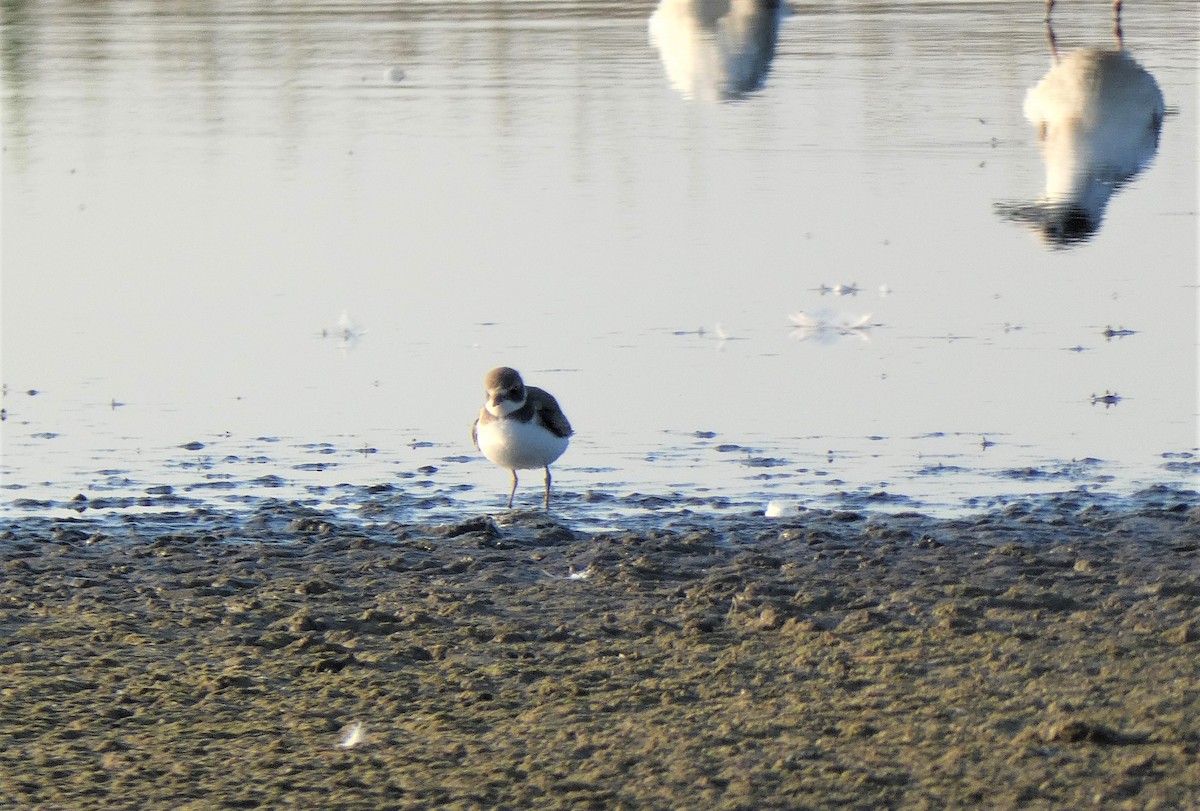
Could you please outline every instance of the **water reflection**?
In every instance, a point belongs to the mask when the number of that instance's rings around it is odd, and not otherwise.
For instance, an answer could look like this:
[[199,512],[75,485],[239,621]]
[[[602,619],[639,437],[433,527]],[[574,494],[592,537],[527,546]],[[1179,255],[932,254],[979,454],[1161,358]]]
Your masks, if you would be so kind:
[[865,342],[870,342],[869,329],[873,326],[870,313],[863,314],[835,311],[828,309],[819,309],[812,311],[799,311],[788,316],[793,326],[788,336],[795,340],[814,342],[824,344],[832,343],[846,337],[855,337]]
[[1024,117],[1037,128],[1045,167],[1045,195],[1038,201],[1022,204],[998,204],[998,212],[1008,219],[1030,225],[1046,244],[1059,249],[1089,240],[1099,229],[1110,197],[1151,162],[1157,150],[1164,111],[1163,95],[1155,79],[1124,50],[1119,20],[1114,27],[1117,50],[1082,48],[1060,56],[1050,22],[1045,23],[1053,62],[1050,71],[1025,95]]
[[[982,472],[1092,455],[1143,481],[1167,478],[1155,453],[1195,445],[1195,367],[1195,303],[1181,294],[1195,275],[1195,108],[1194,33],[1177,23],[1196,0],[1139,1],[1148,48],[1136,51],[1181,113],[1168,127],[1137,207],[1114,203],[1131,238],[1116,251],[1055,256],[996,219],[978,201],[1039,197],[1043,180],[1031,128],[1013,108],[1050,65],[1039,42],[1014,61],[1013,45],[1041,31],[995,2],[809,3],[785,22],[777,5],[631,0],[401,3],[228,0],[215,4],[10,0],[0,31],[3,137],[3,381],[0,479],[29,487],[6,496],[61,499],[111,486],[107,470],[128,470],[122,498],[162,485],[241,499],[247,488],[285,499],[341,499],[340,482],[386,483],[429,503],[487,505],[454,405],[475,398],[475,369],[510,360],[535,368],[577,370],[564,378],[584,408],[586,454],[569,474],[574,492],[736,492],[806,498],[832,481],[847,492],[899,477],[940,502],[976,486],[903,473],[941,460]],[[813,457],[812,475],[747,467],[740,479],[662,433],[700,428],[758,445],[761,458]],[[682,103],[659,56],[716,100],[767,82],[743,103]],[[605,409],[593,386],[620,375],[645,392],[636,409]],[[1004,145],[1025,143],[1024,191],[1014,191],[1008,147],[985,155],[987,135]],[[806,402],[802,427],[793,406],[797,382],[814,379],[831,395]],[[1142,255],[1156,256],[1153,285],[1128,270]],[[219,441],[203,466],[180,443]],[[946,256],[977,256],[981,272],[966,273]],[[762,404],[749,422],[738,407],[748,391]],[[981,434],[1003,441],[974,463]],[[426,396],[410,397],[412,379],[432,381]],[[1095,13],[1107,25],[1101,0],[1075,0]],[[1105,391],[1127,398],[1105,414]],[[146,307],[146,295],[182,306]],[[834,446],[839,463],[817,462]]]
[[780,19],[788,12],[781,0],[662,0],[649,20],[650,39],[659,54],[671,85],[686,98],[699,98],[709,101],[735,100],[762,88],[774,56]]
[[336,327],[322,329],[319,336],[324,339],[334,339],[338,349],[345,351],[354,348],[368,331],[356,322],[351,316],[348,310],[343,309],[339,318]]

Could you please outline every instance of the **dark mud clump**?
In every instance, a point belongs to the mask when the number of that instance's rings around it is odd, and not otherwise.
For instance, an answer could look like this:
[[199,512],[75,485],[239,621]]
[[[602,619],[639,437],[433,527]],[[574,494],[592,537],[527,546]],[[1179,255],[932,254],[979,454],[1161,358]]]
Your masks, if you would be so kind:
[[535,513],[473,518],[452,526],[363,526],[285,506],[246,516],[203,512],[123,520],[21,519],[0,524],[0,796],[12,808],[797,808],[810,807],[1195,808],[1200,800],[1200,510],[1178,500],[1136,509],[1011,509],[963,519],[806,513],[786,519],[673,517],[658,526],[589,535]]

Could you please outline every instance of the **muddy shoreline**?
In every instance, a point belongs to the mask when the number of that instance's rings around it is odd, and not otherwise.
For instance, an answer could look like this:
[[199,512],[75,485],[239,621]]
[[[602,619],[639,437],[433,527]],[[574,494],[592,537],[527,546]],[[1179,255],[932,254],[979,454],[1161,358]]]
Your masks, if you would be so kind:
[[716,808],[1200,808],[1200,510],[1195,493],[1167,489],[1133,507],[1113,508],[1057,496],[960,519],[813,510],[788,517],[678,514],[626,530],[585,532],[539,513],[494,514],[441,525],[361,524],[282,504],[239,514],[199,510],[168,517],[0,519],[0,717],[0,794],[13,808]]

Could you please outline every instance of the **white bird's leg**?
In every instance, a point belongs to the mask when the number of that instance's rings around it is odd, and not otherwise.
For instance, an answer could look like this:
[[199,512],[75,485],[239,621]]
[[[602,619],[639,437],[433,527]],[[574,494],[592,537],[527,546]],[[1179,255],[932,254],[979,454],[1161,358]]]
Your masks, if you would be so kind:
[[1045,29],[1047,42],[1051,53],[1052,63],[1057,65],[1059,61],[1056,38],[1050,22],[1048,18],[1045,23]]
[[551,479],[550,469],[548,465],[545,468],[545,481],[544,504],[545,511],[549,512]]
[[1123,43],[1123,34],[1120,17],[1122,6],[1122,0],[1114,0],[1113,5],[1113,32],[1116,42],[1118,50],[1124,50]]
[[518,477],[515,469],[510,471],[512,478],[512,482],[508,504],[508,509],[512,509],[514,496],[518,483]]
[[1044,21],[1048,23],[1050,22],[1052,10],[1054,4],[1054,0],[1046,0]]

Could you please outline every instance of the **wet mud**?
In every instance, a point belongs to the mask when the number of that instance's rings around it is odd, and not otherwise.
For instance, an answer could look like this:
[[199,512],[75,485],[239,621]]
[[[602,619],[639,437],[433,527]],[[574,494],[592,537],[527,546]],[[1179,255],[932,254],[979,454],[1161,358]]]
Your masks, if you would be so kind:
[[12,808],[711,808],[1200,808],[1200,512],[1194,492],[1165,491],[1119,509],[1051,496],[960,519],[813,510],[788,516],[674,514],[627,529],[585,532],[543,514],[516,512],[439,525],[363,524],[279,503],[241,514],[200,510],[163,516],[0,520],[0,797]]

